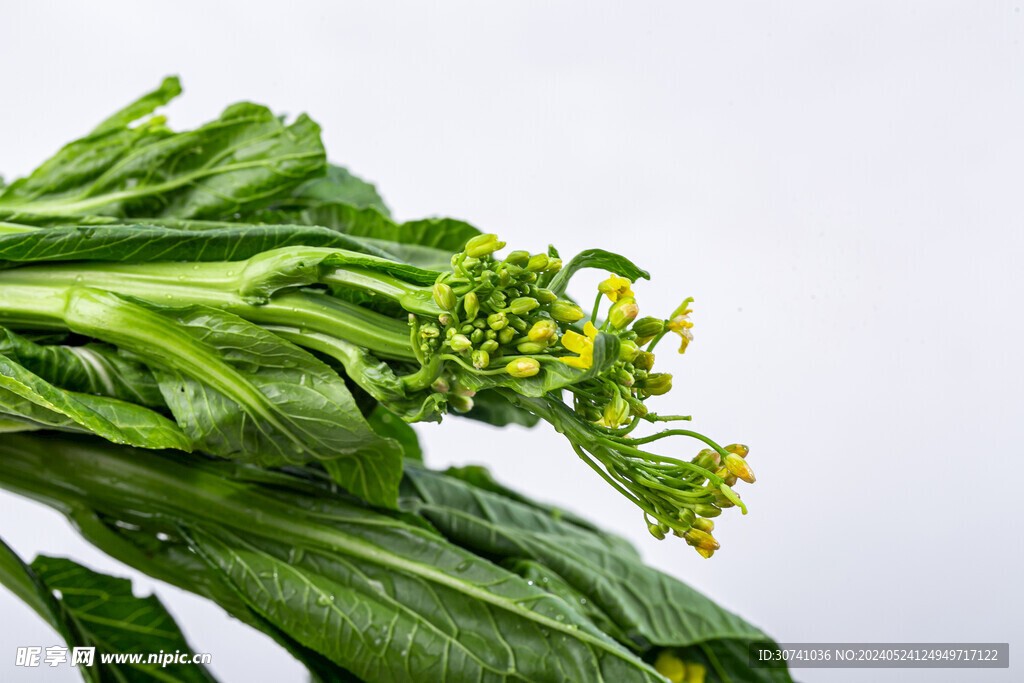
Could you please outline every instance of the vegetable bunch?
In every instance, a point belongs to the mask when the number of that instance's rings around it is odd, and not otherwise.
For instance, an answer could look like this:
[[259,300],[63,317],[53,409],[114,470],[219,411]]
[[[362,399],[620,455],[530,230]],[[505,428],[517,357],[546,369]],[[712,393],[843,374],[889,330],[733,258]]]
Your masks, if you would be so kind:
[[[683,353],[691,339],[690,298],[667,317],[642,317],[632,286],[649,275],[625,257],[593,248],[564,261],[557,252],[508,251],[498,237],[451,218],[395,223],[373,186],[326,162],[317,125],[303,115],[289,124],[262,106],[241,102],[195,131],[173,132],[154,111],[181,91],[173,77],[66,147],[30,174],[0,191],[0,485],[61,509],[89,541],[134,568],[209,598],[239,619],[270,634],[310,668],[316,680],[687,680],[788,680],[784,672],[748,669],[745,647],[765,635],[679,583],[642,565],[633,548],[566,513],[545,507],[498,485],[480,468],[439,473],[423,468],[413,423],[439,420],[449,412],[496,425],[550,423],[597,474],[639,507],[653,536],[679,535],[706,558],[718,549],[711,519],[742,502],[732,488],[739,479],[753,483],[745,445],[722,446],[697,432],[672,426],[641,435],[640,428],[690,419],[649,410],[648,400],[669,393],[672,375],[655,371],[655,348],[667,334],[678,334]],[[140,648],[188,647],[159,602],[138,603],[123,584],[63,560],[41,558],[28,567],[3,545],[0,549],[0,577],[72,643],[131,641],[131,617],[145,613],[164,623],[165,642],[128,643]],[[584,267],[609,271],[587,312],[566,294],[570,279]],[[51,595],[66,581],[102,586],[103,600],[85,604]],[[699,445],[684,455],[658,454],[651,449],[688,437]],[[111,633],[90,631],[88,610],[99,610]],[[182,680],[210,680],[206,670],[194,667]],[[142,681],[148,673],[102,673]]]

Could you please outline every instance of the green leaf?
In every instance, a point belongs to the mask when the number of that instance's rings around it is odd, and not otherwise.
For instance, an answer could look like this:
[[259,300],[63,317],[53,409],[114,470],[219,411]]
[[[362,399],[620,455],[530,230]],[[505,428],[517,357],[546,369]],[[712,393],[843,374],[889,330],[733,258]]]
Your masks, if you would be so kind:
[[96,648],[93,666],[81,666],[77,669],[89,683],[102,683],[108,681],[152,681],[211,682],[215,680],[203,665],[127,663],[102,663],[101,654],[119,654],[194,653],[170,615],[156,597],[138,598],[133,595],[130,582],[91,571],[70,560],[39,556],[28,566],[0,539],[0,582],[31,607],[59,634],[69,648]]
[[172,216],[182,218],[219,218],[265,206],[307,180],[324,173],[326,164],[318,126],[304,114],[287,126],[266,107],[244,102],[228,107],[219,118],[195,130],[176,133],[167,128],[161,116],[133,124],[178,92],[176,81],[169,81],[161,88],[115,114],[87,136],[69,144],[27,177],[14,182],[0,193],[0,207],[27,213],[60,214],[100,214],[120,217],[143,216]]
[[560,295],[564,293],[571,277],[580,270],[586,268],[598,268],[607,270],[615,274],[633,281],[640,279],[650,279],[650,274],[637,266],[623,256],[599,249],[589,249],[579,253],[557,273],[548,286],[553,292]]
[[298,187],[289,199],[280,200],[275,210],[311,210],[320,205],[334,203],[344,204],[357,208],[373,208],[390,217],[390,211],[374,185],[353,175],[344,167],[328,164],[326,177],[311,180]]
[[215,680],[202,664],[101,663],[99,653],[194,653],[170,615],[155,595],[139,598],[133,595],[130,581],[94,572],[68,559],[38,556],[30,565],[49,590],[59,592],[61,606],[78,638],[71,645],[97,648],[95,661],[99,680],[163,681],[172,680],[185,683],[198,681],[209,682]]
[[295,345],[235,315],[203,306],[164,308],[143,303],[131,304],[109,294],[98,298],[112,302],[139,327],[152,323],[152,329],[165,337],[166,349],[133,348],[150,366],[169,409],[196,447],[222,457],[274,466],[305,463],[313,459],[321,461],[345,489],[373,503],[393,507],[401,474],[401,448],[396,441],[378,436],[362,416],[344,382],[332,369]]
[[47,382],[4,355],[0,353],[0,412],[28,422],[68,431],[89,431],[113,442],[149,448],[172,448],[191,451],[191,440],[171,421],[150,409],[121,400],[63,390]]
[[112,131],[126,129],[133,123],[150,114],[159,107],[165,105],[179,95],[182,91],[179,78],[175,76],[166,77],[157,89],[143,96],[107,118],[93,130],[89,137],[97,136]]
[[404,458],[419,461],[423,460],[423,453],[415,429],[403,420],[384,407],[378,404],[367,417],[367,421],[376,433],[395,440],[401,445]]
[[[424,515],[440,532],[454,542],[483,556],[505,558],[506,563],[522,560],[538,563],[566,584],[568,588],[584,597],[604,617],[611,619],[629,646],[644,652],[660,647],[687,647],[706,645],[714,649],[733,647],[725,641],[753,642],[768,639],[762,632],[679,581],[644,565],[635,551],[627,551],[622,540],[574,525],[543,509],[419,467],[407,467],[401,508]],[[779,680],[748,668],[745,660],[731,663],[737,681]]]
[[[64,509],[86,498],[100,513],[125,521],[178,523],[193,548],[225,577],[252,608],[288,636],[365,679],[385,681],[460,680],[584,681],[659,681],[656,672],[593,626],[563,601],[490,562],[443,540],[434,532],[352,504],[325,488],[312,501],[301,482],[293,495],[280,485],[267,487],[226,475],[240,466],[187,456],[188,466],[165,454],[120,448],[94,440],[14,435],[0,442],[0,484]],[[144,513],[138,513],[140,500],[146,501]]]
[[186,261],[203,262],[244,260],[273,249],[297,246],[336,248],[382,256],[389,254],[371,243],[322,227],[288,225],[234,225],[176,221],[171,225],[68,225],[0,234],[0,264],[10,266],[24,263],[54,261],[104,261],[119,262]]
[[149,407],[164,408],[164,402],[156,381],[144,365],[121,356],[115,347],[93,343],[77,346],[54,344],[39,344],[0,326],[0,353],[51,384],[66,390],[110,397]]

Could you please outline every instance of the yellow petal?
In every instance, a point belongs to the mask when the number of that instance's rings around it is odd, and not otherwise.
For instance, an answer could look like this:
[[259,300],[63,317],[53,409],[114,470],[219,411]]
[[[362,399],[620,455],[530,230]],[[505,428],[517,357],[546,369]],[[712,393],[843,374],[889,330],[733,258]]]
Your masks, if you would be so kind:
[[592,343],[590,339],[574,331],[571,330],[562,335],[561,341],[563,346],[567,349],[575,353],[583,353],[586,349],[590,347]]
[[595,339],[598,333],[598,329],[589,321],[584,325],[584,332],[587,337],[591,340]]

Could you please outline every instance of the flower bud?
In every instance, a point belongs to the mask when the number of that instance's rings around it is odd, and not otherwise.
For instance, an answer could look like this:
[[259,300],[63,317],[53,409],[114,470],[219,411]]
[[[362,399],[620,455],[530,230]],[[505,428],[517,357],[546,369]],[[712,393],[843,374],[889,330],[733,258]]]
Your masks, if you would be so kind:
[[467,320],[471,320],[475,319],[479,311],[479,300],[477,294],[474,292],[468,292],[463,300],[463,304],[465,311]]
[[631,362],[636,358],[640,351],[638,346],[632,340],[620,340],[619,359],[626,362]]
[[756,479],[751,469],[745,460],[735,453],[728,453],[724,459],[724,464],[731,473],[748,483],[754,483]]
[[474,329],[469,337],[471,341],[474,345],[481,343],[484,339],[484,331],[481,329]]
[[510,327],[506,327],[500,330],[498,334],[498,339],[501,344],[507,344],[511,342],[516,336],[516,331]]
[[546,342],[554,337],[558,330],[557,324],[550,320],[544,319],[536,322],[528,331],[528,338],[533,342]]
[[549,258],[548,264],[544,272],[550,273],[554,273],[560,270],[562,266],[562,261],[558,258]]
[[557,295],[551,290],[544,288],[536,288],[534,295],[541,304],[548,304],[557,300]]
[[473,352],[471,357],[473,366],[478,369],[484,369],[490,364],[490,357],[488,352],[482,349],[478,349]]
[[637,344],[642,346],[655,337],[664,331],[664,323],[662,320],[648,316],[640,319],[635,322],[631,328],[637,335]]
[[702,503],[695,506],[694,510],[696,514],[702,517],[711,518],[721,515],[721,509],[715,505]]
[[453,319],[451,315],[447,313],[444,313],[440,315],[439,314],[438,319],[439,323],[443,326],[447,326],[451,324]]
[[552,317],[557,321],[567,323],[573,323],[582,319],[585,315],[581,308],[575,304],[562,300],[557,300],[551,304],[549,310]]
[[457,300],[451,287],[443,283],[436,283],[432,289],[433,298],[439,307],[447,311],[454,311],[457,304]]
[[489,295],[487,302],[492,309],[500,309],[505,307],[507,303],[507,296],[502,291],[496,290]]
[[664,532],[659,524],[649,524],[648,529],[652,536],[659,540],[664,540],[665,536]]
[[534,342],[526,341],[518,344],[516,347],[520,354],[539,354],[544,352],[547,347],[545,344]]
[[518,316],[514,314],[508,317],[508,324],[514,329],[519,332],[525,333],[527,329],[527,322]]
[[721,460],[719,455],[714,449],[707,448],[700,451],[698,455],[691,461],[695,464],[705,469],[714,472],[721,464]]
[[535,299],[531,297],[520,297],[513,300],[509,307],[512,314],[519,315],[525,315],[539,306],[539,302]]
[[497,352],[499,348],[499,344],[496,340],[488,339],[483,342],[480,346],[480,348],[490,354]]
[[625,328],[635,319],[639,312],[639,308],[634,299],[629,297],[618,300],[614,303],[609,310],[608,319],[613,328],[620,330]]
[[[715,550],[707,549],[699,547],[694,548],[700,555],[706,559],[710,559],[714,555]],[[684,680],[684,683],[691,683],[691,681],[696,682],[703,683],[704,679],[703,674],[698,677],[691,677]]]
[[515,265],[522,266],[528,263],[531,257],[528,251],[521,250],[517,250],[508,254],[505,260],[506,263]]
[[431,385],[431,389],[435,392],[445,394],[450,390],[450,385],[448,381],[443,377],[437,377]]
[[696,515],[692,509],[688,508],[683,508],[678,512],[678,517],[682,525],[689,527],[695,523],[696,519]]
[[512,376],[518,378],[527,378],[538,374],[540,368],[540,364],[536,359],[528,358],[518,358],[509,362],[506,366],[506,371]]
[[505,243],[498,240],[497,236],[493,234],[481,234],[469,240],[466,245],[465,251],[470,257],[479,258],[490,254],[504,247]]
[[637,368],[648,371],[652,369],[655,361],[655,354],[647,351],[640,351],[634,360],[634,364]]
[[616,393],[613,399],[605,405],[603,413],[606,426],[613,429],[617,428],[622,424],[628,420],[629,412],[629,406],[620,394]]
[[513,275],[509,269],[502,269],[498,276],[498,285],[502,288],[508,287],[511,283],[513,279]]
[[461,352],[471,348],[472,344],[469,338],[462,334],[454,334],[449,343],[453,351]]
[[506,327],[508,321],[505,312],[497,312],[499,313],[494,313],[488,316],[486,322],[489,328],[496,331],[499,331]]
[[702,517],[695,519],[692,525],[695,528],[705,532],[710,533],[714,530],[715,525],[711,520]]
[[695,528],[692,528],[683,534],[688,544],[707,550],[716,550],[720,548],[719,544],[710,533],[705,532]]
[[447,395],[448,404],[454,411],[461,413],[465,413],[469,411],[473,408],[474,403],[473,398],[453,393]]
[[440,337],[440,330],[434,323],[427,323],[420,327],[420,336],[425,339],[430,339]]
[[723,449],[730,453],[733,453],[742,458],[746,458],[749,452],[749,448],[745,445],[741,444],[730,444]]
[[545,270],[549,263],[549,259],[547,255],[543,254],[532,255],[524,269],[530,272],[540,272]]
[[649,375],[643,384],[643,389],[646,394],[651,395],[662,395],[671,390],[672,384],[672,375],[667,373],[654,373]]

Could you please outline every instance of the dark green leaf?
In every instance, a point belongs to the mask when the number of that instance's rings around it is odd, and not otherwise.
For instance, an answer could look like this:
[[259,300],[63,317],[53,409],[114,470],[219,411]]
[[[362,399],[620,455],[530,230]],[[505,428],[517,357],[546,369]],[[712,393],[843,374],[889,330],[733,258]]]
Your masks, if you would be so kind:
[[218,119],[192,131],[176,133],[167,128],[161,116],[130,125],[176,93],[177,83],[169,80],[164,87],[115,114],[89,135],[68,145],[28,176],[12,183],[0,193],[0,207],[28,213],[59,214],[101,214],[121,217],[142,216],[172,216],[182,218],[219,218],[265,206],[308,179],[324,173],[326,164],[318,126],[304,114],[287,126],[266,107],[243,102],[228,107]]
[[474,404],[469,412],[456,415],[500,427],[514,424],[526,427],[533,427],[538,423],[539,418],[526,411],[511,404],[497,392],[485,390],[477,393],[473,398]]
[[330,163],[325,177],[311,180],[298,187],[290,198],[278,201],[275,210],[293,210],[314,209],[321,205],[333,203],[344,204],[359,208],[374,208],[386,216],[391,216],[388,208],[374,185],[353,175],[345,168]]
[[45,381],[6,356],[0,354],[0,413],[26,421],[62,430],[92,432],[113,442],[149,448],[172,448],[191,451],[191,441],[172,421],[150,409],[120,400],[63,390]]
[[89,344],[78,346],[52,344],[44,345],[35,343],[0,326],[0,353],[51,384],[66,390],[110,397],[149,407],[164,407],[164,402],[156,381],[144,365],[121,356],[114,347],[103,344]]
[[607,270],[614,274],[627,278],[633,281],[640,279],[650,279],[649,273],[634,264],[623,256],[599,249],[589,249],[579,253],[554,276],[548,288],[560,295],[564,293],[569,280],[575,273],[584,268],[598,268]]

